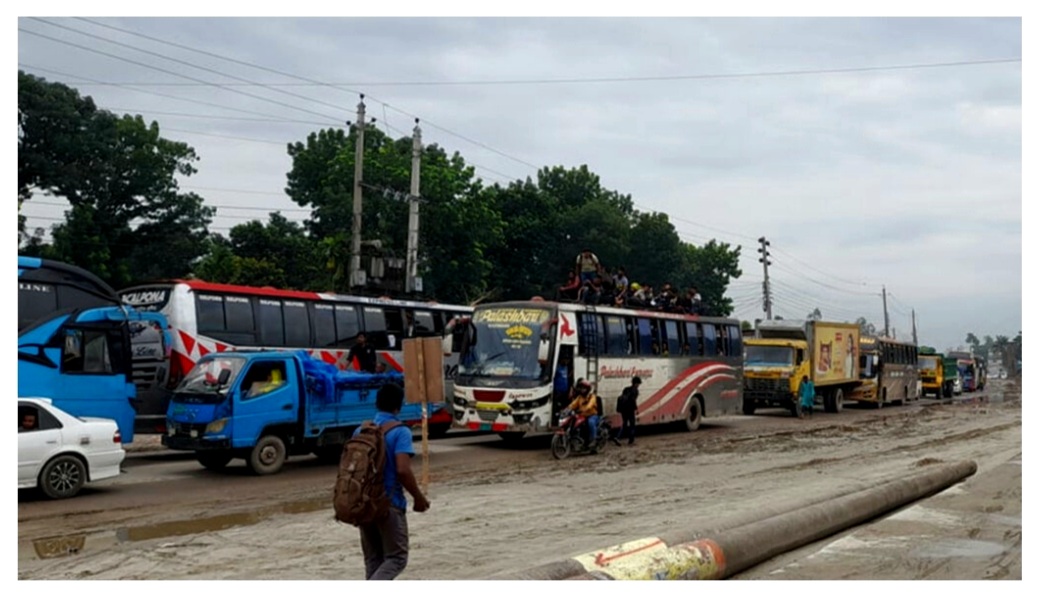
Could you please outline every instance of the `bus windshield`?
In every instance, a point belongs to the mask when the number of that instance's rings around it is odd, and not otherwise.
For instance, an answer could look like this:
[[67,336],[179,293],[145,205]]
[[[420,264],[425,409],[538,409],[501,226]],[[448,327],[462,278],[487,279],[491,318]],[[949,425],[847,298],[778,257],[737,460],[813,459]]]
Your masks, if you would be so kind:
[[532,380],[540,379],[544,372],[539,360],[539,351],[542,330],[551,313],[545,309],[499,308],[478,309],[473,316],[470,343],[461,357],[459,376],[476,377],[514,378]]
[[793,349],[789,347],[779,347],[748,345],[745,347],[746,353],[746,363],[751,366],[789,366],[793,365]]
[[[187,397],[203,395],[198,402],[212,402],[218,400],[226,394],[246,363],[246,359],[242,357],[223,357],[218,359],[205,357],[197,363],[180,383],[174,392],[182,401],[191,402]],[[220,384],[220,375],[226,368],[229,372],[229,376],[224,384]]]

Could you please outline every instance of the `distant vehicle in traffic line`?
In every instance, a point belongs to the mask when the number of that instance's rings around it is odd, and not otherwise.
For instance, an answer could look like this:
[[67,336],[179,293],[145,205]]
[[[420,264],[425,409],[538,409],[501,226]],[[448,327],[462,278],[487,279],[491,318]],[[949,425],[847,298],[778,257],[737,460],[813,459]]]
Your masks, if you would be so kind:
[[118,476],[126,453],[122,446],[122,437],[116,421],[108,418],[76,417],[54,406],[50,399],[23,397],[18,400],[19,429],[18,434],[18,488],[39,488],[43,494],[52,499],[62,499],[76,496],[85,484]]

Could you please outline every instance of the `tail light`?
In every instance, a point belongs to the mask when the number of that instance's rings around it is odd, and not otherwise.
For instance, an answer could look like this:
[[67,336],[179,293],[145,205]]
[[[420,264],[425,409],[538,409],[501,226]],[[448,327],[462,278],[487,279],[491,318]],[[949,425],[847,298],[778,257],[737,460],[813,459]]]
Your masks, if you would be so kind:
[[122,442],[122,438],[119,429],[116,429],[116,430],[113,435],[113,439],[112,440],[114,444],[121,444]]

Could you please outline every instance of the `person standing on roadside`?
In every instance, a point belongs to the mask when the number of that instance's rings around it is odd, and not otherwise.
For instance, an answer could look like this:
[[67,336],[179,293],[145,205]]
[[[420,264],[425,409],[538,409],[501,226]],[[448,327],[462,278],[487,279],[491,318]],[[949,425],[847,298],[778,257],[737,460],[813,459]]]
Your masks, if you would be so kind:
[[811,418],[813,408],[815,395],[814,386],[810,381],[807,375],[804,375],[799,389],[800,403],[801,408],[800,419]]

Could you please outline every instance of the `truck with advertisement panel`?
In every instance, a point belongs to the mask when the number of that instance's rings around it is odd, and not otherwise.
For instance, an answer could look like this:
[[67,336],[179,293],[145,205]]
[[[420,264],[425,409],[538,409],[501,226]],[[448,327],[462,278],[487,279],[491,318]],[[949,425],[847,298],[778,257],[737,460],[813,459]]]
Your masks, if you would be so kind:
[[744,340],[745,352],[743,402],[743,414],[753,415],[758,408],[775,407],[788,408],[793,416],[800,415],[799,389],[802,378],[806,375],[815,387],[816,403],[819,399],[827,412],[840,412],[846,396],[862,383],[858,371],[860,330],[857,324],[808,320],[772,320],[756,325],[754,336]]
[[[212,353],[202,357],[174,390],[169,404],[162,444],[171,449],[194,451],[198,462],[208,469],[220,469],[236,458],[245,460],[249,468],[258,475],[274,474],[280,470],[288,456],[313,453],[321,459],[332,462],[338,460],[344,444],[364,421],[374,419],[377,390],[386,383],[404,384],[401,372],[370,373],[338,370],[335,366],[310,357],[306,351],[237,351]],[[397,419],[410,426],[419,424],[423,416],[421,404],[405,404]],[[433,403],[428,406],[434,411],[441,408],[441,404]]]

